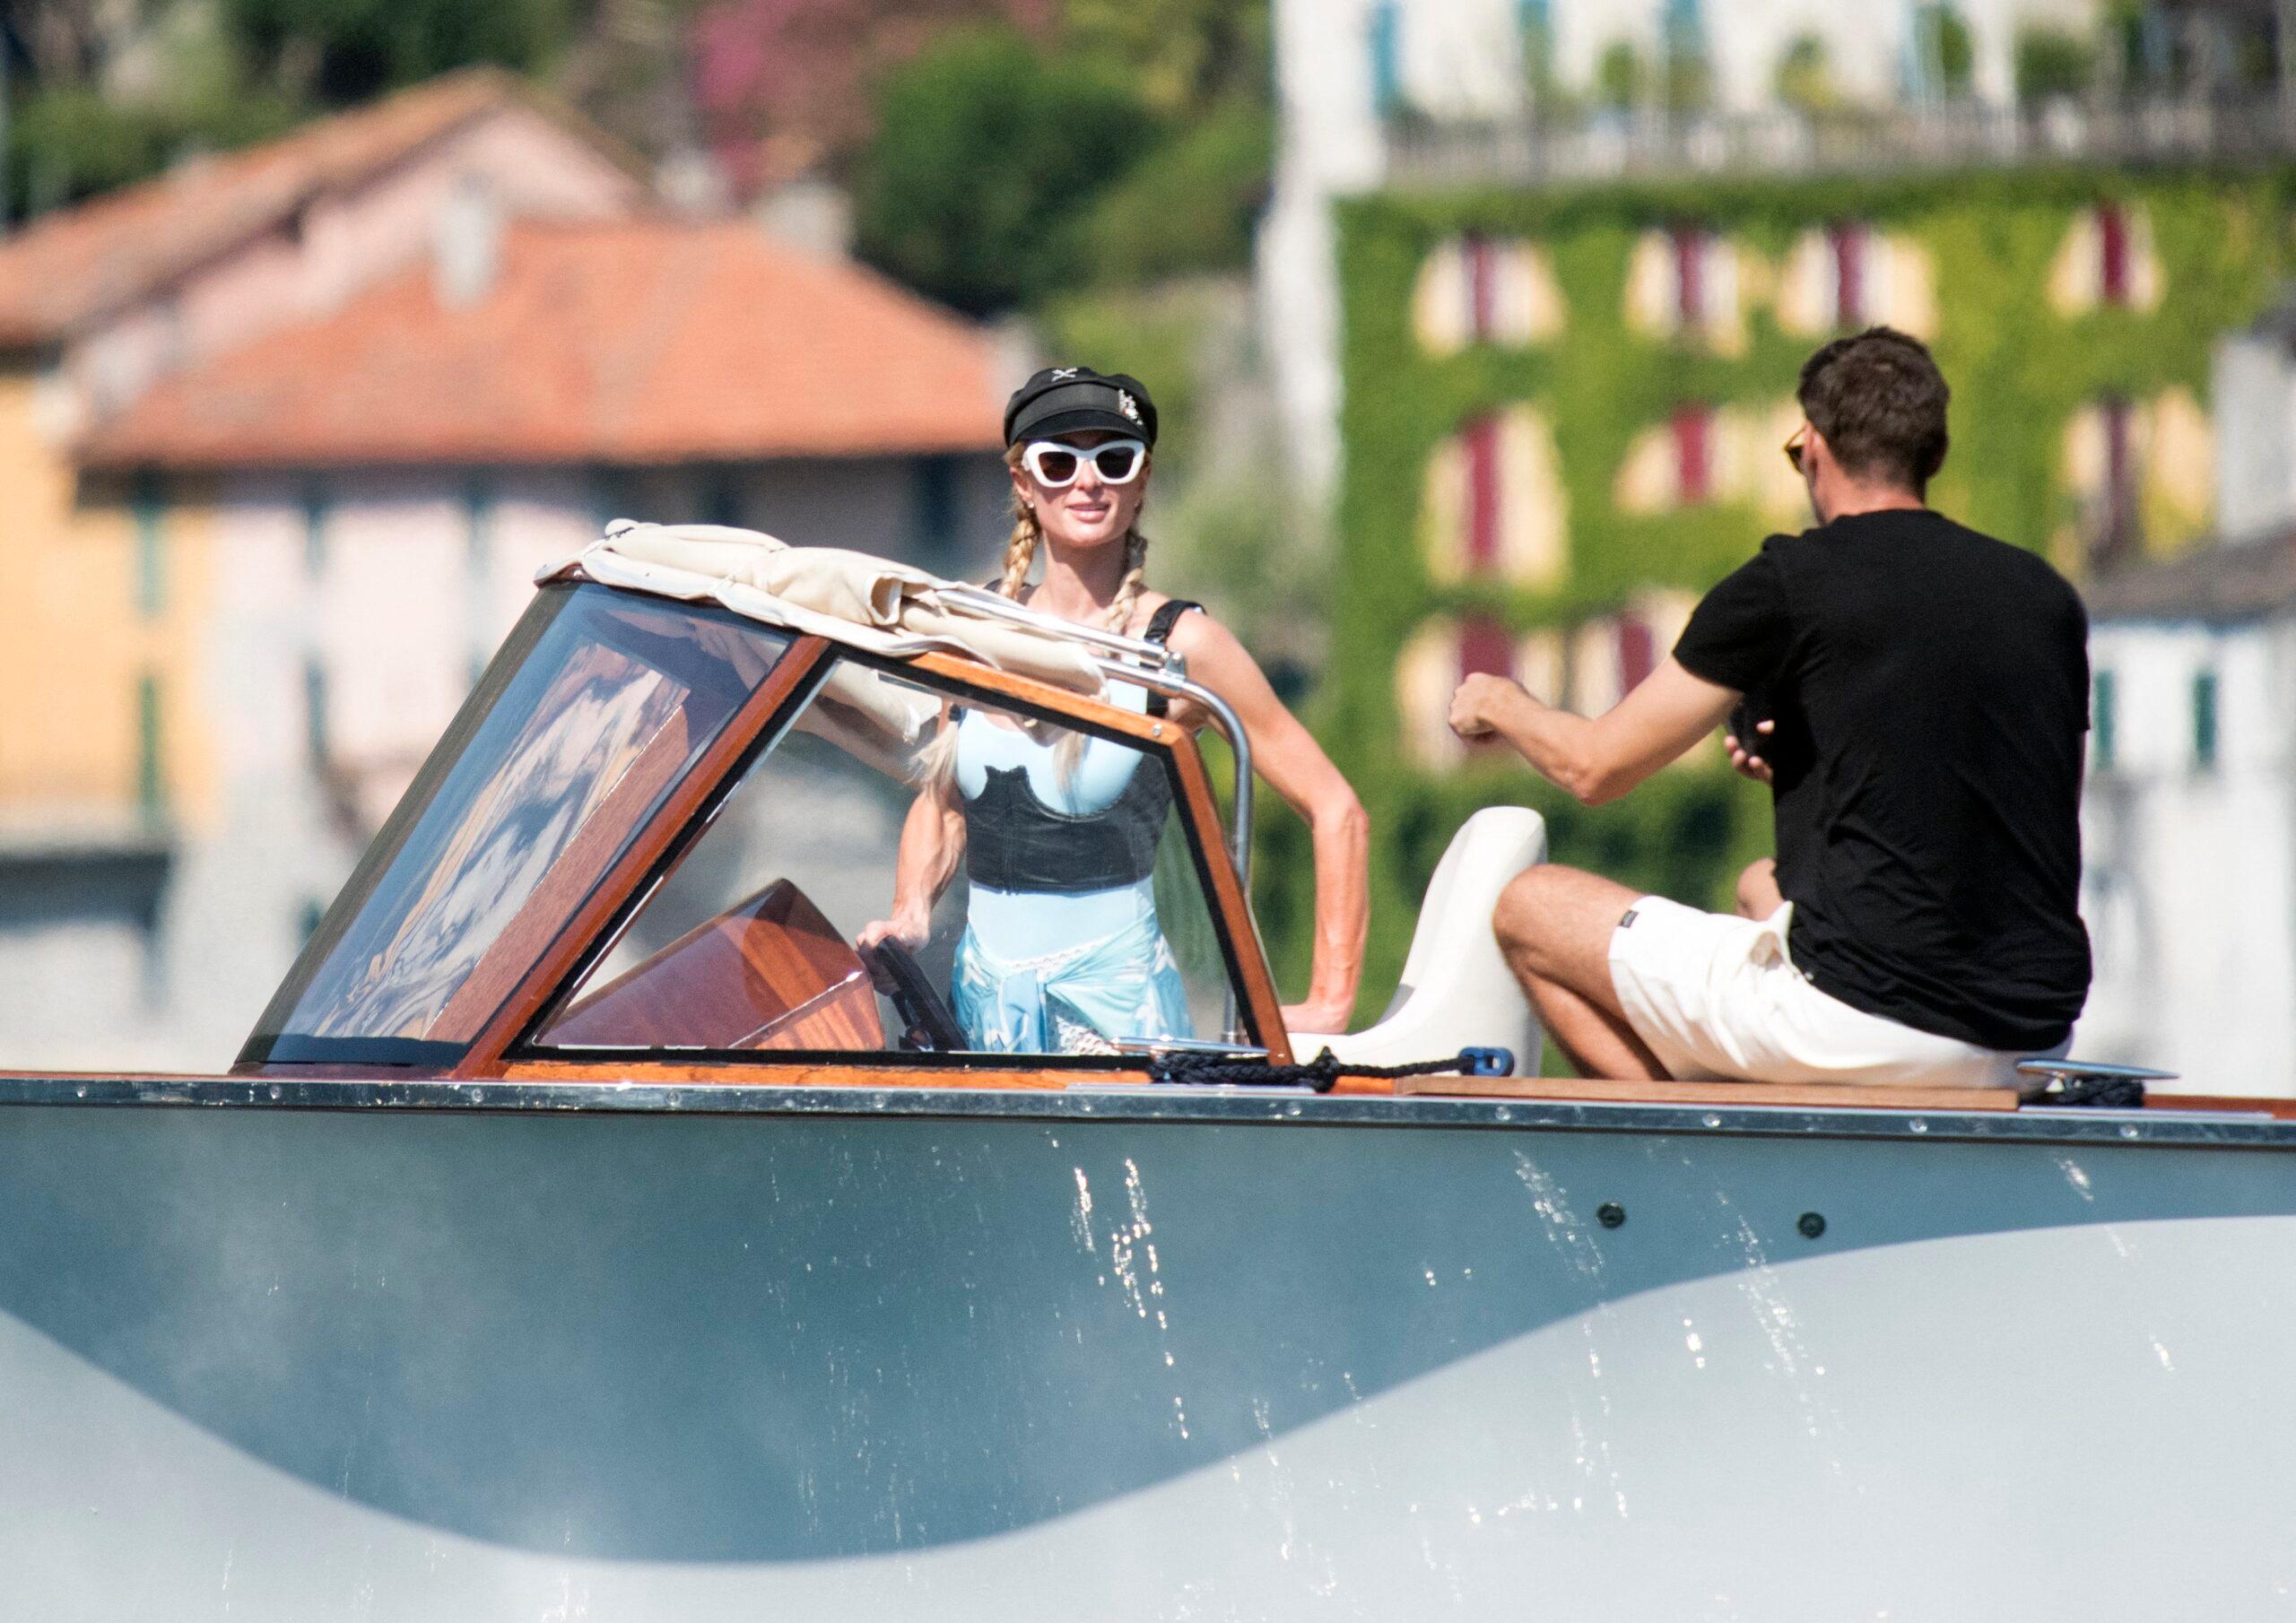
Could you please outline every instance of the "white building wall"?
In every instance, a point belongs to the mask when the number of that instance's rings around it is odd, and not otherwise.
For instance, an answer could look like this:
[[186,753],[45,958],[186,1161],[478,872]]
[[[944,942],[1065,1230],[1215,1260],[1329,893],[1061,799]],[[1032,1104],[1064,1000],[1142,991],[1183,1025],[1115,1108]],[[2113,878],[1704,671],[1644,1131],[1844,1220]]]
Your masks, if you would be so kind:
[[2290,424],[2296,423],[2296,358],[2285,335],[2267,330],[2234,335],[2219,343],[2214,353],[2212,395],[2216,405],[2218,517],[2224,536],[2238,541],[2257,537],[2296,523],[2296,456],[2292,456]]
[[[1009,485],[1000,459],[978,454],[951,467],[950,533],[935,540],[920,535],[919,482],[909,459],[787,462],[725,469],[668,468],[607,477],[580,468],[471,472],[444,468],[246,475],[224,484],[211,527],[213,612],[201,637],[198,703],[213,718],[218,801],[213,820],[182,829],[153,931],[109,915],[0,928],[0,1035],[9,1064],[22,1068],[211,1071],[229,1064],[325,907],[465,696],[472,678],[531,601],[535,572],[577,553],[608,516],[692,521],[730,493],[738,520],[799,544],[850,546],[975,580],[993,574],[1006,535]],[[313,754],[310,671],[318,672],[325,761]],[[321,536],[310,546],[307,503],[318,496]],[[474,530],[471,492],[487,494]]]
[[[1380,0],[1274,0],[1274,31],[1280,134],[1273,197],[1257,247],[1261,317],[1273,360],[1280,411],[1305,493],[1328,499],[1339,468],[1339,310],[1330,204],[1336,197],[1376,188],[1383,179],[1385,144],[1372,70],[1371,20]],[[1777,65],[1791,42],[1806,32],[1825,40],[1834,79],[1848,97],[1870,103],[1892,100],[1903,90],[1914,10],[1912,4],[1845,5],[1828,0],[1705,0],[1700,13],[1719,105],[1736,114],[1770,108]],[[1420,115],[1448,122],[1507,121],[1525,108],[1520,0],[1397,0],[1401,99]],[[1663,0],[1547,0],[1560,81],[1577,92],[1590,90],[1603,51],[1623,38],[1653,60],[1660,36]],[[1958,0],[1973,40],[1975,95],[1997,106],[2012,98],[2014,39],[2026,26],[2043,23],[2084,33],[2105,13],[2101,0]]]
[[[2083,907],[2097,958],[2097,978],[2075,1037],[2075,1054],[2179,1071],[2182,1090],[2226,1094],[2296,1094],[2296,621],[2215,628],[2197,623],[2106,622],[2092,633],[2092,668],[2109,676],[2114,694],[2114,763],[2092,768],[2085,795]],[[2205,670],[2216,673],[2218,756],[2213,769],[2195,761],[2194,676]]]

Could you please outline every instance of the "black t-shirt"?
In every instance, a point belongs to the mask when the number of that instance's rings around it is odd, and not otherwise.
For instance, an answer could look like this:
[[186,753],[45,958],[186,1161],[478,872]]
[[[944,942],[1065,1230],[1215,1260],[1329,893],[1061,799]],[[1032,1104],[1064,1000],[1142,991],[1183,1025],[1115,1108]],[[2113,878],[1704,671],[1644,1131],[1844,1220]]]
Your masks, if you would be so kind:
[[2074,591],[2041,559],[1921,509],[1853,516],[1795,536],[1777,536],[1700,603],[1674,650],[1681,665],[1706,680],[1743,692],[1777,727],[1760,752],[1773,764],[1778,881],[1795,909],[1788,944],[1795,962],[1820,989],[1861,1011],[1996,1050],[2039,1050],[2064,1041],[2085,999],[2091,975],[2090,944],[2075,907],[2081,864],[2078,815],[2088,691],[2085,612]]

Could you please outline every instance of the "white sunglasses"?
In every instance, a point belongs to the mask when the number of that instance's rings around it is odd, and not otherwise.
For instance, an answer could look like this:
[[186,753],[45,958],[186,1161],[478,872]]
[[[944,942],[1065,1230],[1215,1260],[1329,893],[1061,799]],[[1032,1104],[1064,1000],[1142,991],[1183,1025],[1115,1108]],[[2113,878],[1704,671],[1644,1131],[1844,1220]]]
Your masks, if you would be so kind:
[[1147,447],[1139,438],[1121,438],[1109,441],[1087,449],[1051,440],[1031,442],[1023,452],[1023,463],[1038,482],[1048,489],[1063,489],[1074,483],[1082,473],[1084,461],[1089,457],[1103,484],[1124,485],[1136,478],[1145,463]]

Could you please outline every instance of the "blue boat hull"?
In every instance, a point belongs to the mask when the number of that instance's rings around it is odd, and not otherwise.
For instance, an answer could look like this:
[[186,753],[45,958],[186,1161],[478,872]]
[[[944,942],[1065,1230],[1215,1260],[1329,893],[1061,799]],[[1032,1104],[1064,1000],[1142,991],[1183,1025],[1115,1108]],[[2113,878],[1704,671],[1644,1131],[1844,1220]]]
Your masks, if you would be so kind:
[[0,1558],[11,1618],[2264,1618],[2296,1607],[2296,1406],[2284,1371],[2296,1335],[2296,1161],[2285,1127],[1982,1122],[1241,1098],[1219,1107],[1159,1096],[737,1096],[639,1099],[572,1088],[506,1099],[440,1088],[331,1110],[318,1084],[274,1104],[245,1085],[183,1108],[126,1085],[0,1108]]

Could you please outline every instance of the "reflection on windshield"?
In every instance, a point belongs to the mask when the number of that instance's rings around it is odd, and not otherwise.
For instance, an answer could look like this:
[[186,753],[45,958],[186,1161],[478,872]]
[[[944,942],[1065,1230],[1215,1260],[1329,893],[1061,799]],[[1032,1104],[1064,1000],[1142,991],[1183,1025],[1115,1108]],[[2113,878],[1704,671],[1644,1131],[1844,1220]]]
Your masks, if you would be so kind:
[[[1227,1031],[1235,985],[1166,755],[1111,731],[1083,735],[973,692],[962,695],[879,671],[841,653],[698,838],[650,890],[604,954],[565,991],[531,1037],[532,1054],[558,1056],[613,1053],[878,1055],[890,1050],[951,1055],[1111,1055],[1122,1045]],[[946,780],[935,780],[919,758],[944,725],[960,727]],[[871,929],[891,916],[906,882],[919,903],[917,931]],[[920,820],[913,814],[921,788],[955,815]],[[1061,759],[1069,740],[1079,744],[1073,772]],[[1145,706],[1137,688],[1116,700]]]
[[353,878],[257,1032],[257,1045],[270,1036],[465,1042],[476,1031],[775,662],[787,639],[766,629],[588,586],[545,592],[512,638]]

